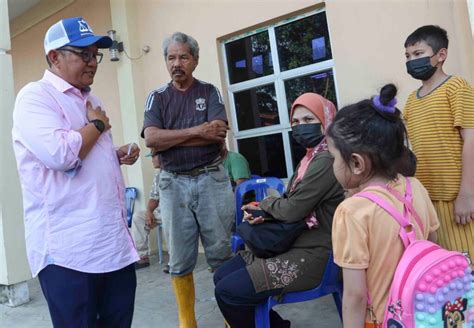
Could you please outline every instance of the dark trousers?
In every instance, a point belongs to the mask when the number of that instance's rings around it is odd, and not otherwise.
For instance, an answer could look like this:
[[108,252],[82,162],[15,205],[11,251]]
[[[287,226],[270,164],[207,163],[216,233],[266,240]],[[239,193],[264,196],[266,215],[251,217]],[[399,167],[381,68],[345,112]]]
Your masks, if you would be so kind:
[[81,272],[54,265],[49,265],[39,272],[39,279],[42,290],[48,304],[49,310],[54,327],[121,327],[131,327],[133,316],[136,285],[136,279],[134,263],[122,269],[111,272],[98,274]]
[[[223,264],[214,275],[215,295],[217,303],[224,317],[231,328],[250,328],[255,327],[254,317],[255,315],[255,306],[263,302],[270,296],[281,295],[282,289],[280,288],[258,293],[256,292],[249,274],[246,268],[246,262],[238,255]],[[270,319],[271,327],[285,328],[290,326],[289,321],[282,319],[277,312],[271,310],[270,315]]]

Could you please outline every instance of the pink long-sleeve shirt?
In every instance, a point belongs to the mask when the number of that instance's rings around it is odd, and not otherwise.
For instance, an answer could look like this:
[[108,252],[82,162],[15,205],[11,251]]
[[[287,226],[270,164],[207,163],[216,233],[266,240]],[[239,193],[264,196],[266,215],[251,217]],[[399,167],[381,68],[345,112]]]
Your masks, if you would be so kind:
[[81,161],[78,156],[82,143],[82,137],[78,131],[88,123],[86,115],[86,102],[90,101],[95,106],[101,105],[99,99],[87,92],[81,91],[50,71],[46,71],[42,79],[28,84],[18,94],[13,115],[13,144],[23,195],[25,234],[28,258],[33,276],[37,275],[48,263],[87,273],[102,273],[118,270],[138,260],[139,258],[127,227],[124,194],[124,183],[110,130],[102,134],[87,156]]

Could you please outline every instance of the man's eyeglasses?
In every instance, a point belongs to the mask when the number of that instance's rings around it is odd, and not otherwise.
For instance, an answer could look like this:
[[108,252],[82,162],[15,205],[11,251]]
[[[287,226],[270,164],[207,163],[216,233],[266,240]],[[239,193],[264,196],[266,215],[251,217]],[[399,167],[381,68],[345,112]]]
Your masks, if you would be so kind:
[[103,53],[99,52],[96,53],[90,50],[85,50],[81,51],[68,48],[59,48],[58,51],[66,51],[71,52],[81,57],[83,61],[87,64],[94,58],[96,59],[98,65],[102,60],[103,56]]

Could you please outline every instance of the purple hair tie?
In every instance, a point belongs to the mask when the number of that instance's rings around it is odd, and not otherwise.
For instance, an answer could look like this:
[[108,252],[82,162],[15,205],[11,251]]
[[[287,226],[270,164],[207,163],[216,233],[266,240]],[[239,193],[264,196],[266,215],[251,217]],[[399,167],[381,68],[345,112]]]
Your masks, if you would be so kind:
[[380,100],[380,96],[374,96],[372,100],[373,103],[378,110],[382,112],[393,113],[395,112],[395,106],[397,103],[397,102],[396,98],[393,98],[387,105],[383,105]]

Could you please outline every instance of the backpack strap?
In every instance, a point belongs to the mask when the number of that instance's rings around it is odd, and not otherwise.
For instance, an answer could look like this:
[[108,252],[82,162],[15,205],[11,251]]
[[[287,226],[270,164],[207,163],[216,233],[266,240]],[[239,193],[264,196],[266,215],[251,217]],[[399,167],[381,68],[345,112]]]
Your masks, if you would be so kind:
[[397,210],[387,201],[381,197],[373,193],[366,191],[361,192],[354,195],[366,198],[374,202],[385,210],[398,222],[401,227],[399,234],[404,244],[405,248],[412,242],[416,240],[416,233],[414,228],[409,219],[410,215],[413,215],[421,231],[425,230],[424,229],[422,221],[414,208],[412,203],[413,195],[411,184],[409,179],[405,177],[406,186],[405,191],[405,198],[396,190],[392,188],[388,188],[387,186],[375,185],[381,187],[389,192],[404,204],[404,208],[403,215]]
[[[379,196],[373,193],[369,192],[360,192],[353,196],[357,196],[366,198],[372,201],[389,213],[392,217],[400,226],[399,236],[401,238],[405,248],[407,248],[410,243],[416,240],[415,233],[413,227],[406,217],[398,211],[390,204],[385,200]],[[372,302],[372,298],[368,289],[367,291],[367,309],[370,316],[376,326],[377,326],[378,322],[374,314]]]
[[396,190],[392,188],[387,187],[386,185],[378,184],[370,185],[375,187],[379,187],[390,192],[397,199],[404,204],[404,216],[407,217],[411,213],[415,220],[421,231],[424,231],[424,227],[423,223],[421,219],[416,211],[413,206],[413,196],[411,184],[409,179],[405,176],[406,185],[405,198]]
[[413,226],[407,219],[388,202],[379,196],[373,193],[367,192],[360,192],[355,196],[366,198],[372,201],[389,213],[397,222],[401,226],[399,234],[404,244],[405,248],[411,243],[415,241],[416,239],[415,231]]
[[[400,230],[399,235],[403,243],[405,248],[412,242],[416,240],[416,234],[413,226],[408,219],[410,212],[414,217],[421,230],[423,231],[423,224],[412,203],[413,199],[411,184],[408,178],[405,178],[406,183],[405,198],[397,190],[390,188],[390,189],[385,185],[374,185],[375,187],[379,187],[389,192],[405,205],[403,215],[397,210],[386,200],[376,194],[367,191],[358,193],[353,196],[357,196],[366,198],[372,201],[389,213],[392,217],[400,226]],[[373,309],[373,303],[370,291],[367,291],[367,306],[368,312],[376,327],[378,327],[379,323],[376,318]]]

